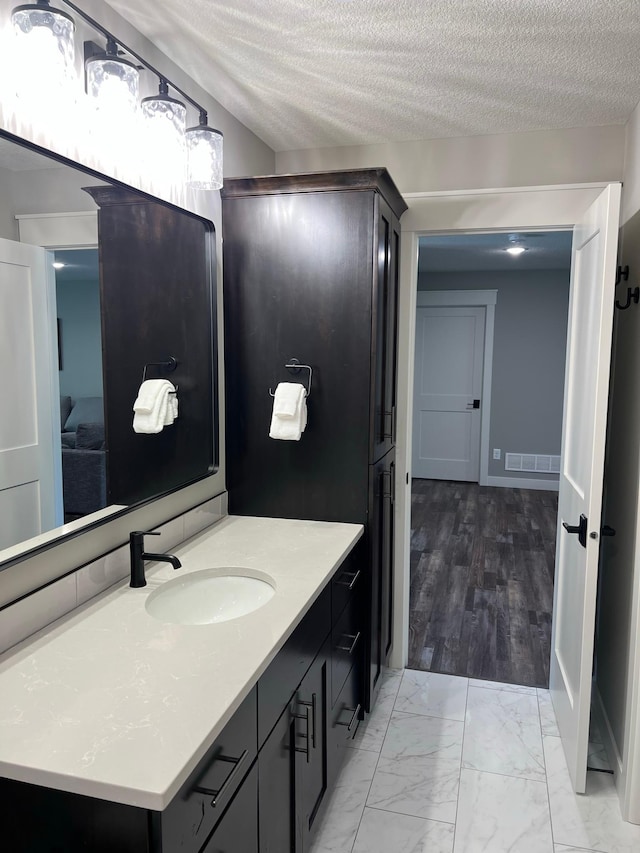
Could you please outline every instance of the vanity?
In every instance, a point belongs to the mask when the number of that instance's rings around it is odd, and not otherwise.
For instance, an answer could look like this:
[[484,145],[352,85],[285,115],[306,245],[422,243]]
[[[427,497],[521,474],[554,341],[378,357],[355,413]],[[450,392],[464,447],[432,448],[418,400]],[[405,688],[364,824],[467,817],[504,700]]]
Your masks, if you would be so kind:
[[[228,517],[176,549],[183,566],[177,573],[167,564],[148,564],[146,588],[134,589],[123,581],[0,657],[0,794],[3,804],[3,843],[12,851],[163,851],[193,853],[304,853],[334,783],[345,750],[362,717],[364,581],[358,570],[361,525],[249,517]],[[264,581],[275,590],[268,601],[249,614],[212,624],[184,624],[184,611],[173,621],[163,621],[147,612],[148,600],[206,568],[208,574],[241,575]]]

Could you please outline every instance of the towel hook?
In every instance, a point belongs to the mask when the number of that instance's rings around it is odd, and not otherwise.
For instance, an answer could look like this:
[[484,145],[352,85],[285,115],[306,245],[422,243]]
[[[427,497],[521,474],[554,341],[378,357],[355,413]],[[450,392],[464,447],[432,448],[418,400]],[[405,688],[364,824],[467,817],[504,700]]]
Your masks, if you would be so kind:
[[[297,358],[292,358],[283,366],[294,374],[298,374],[300,370],[304,369],[309,371],[308,384],[305,388],[305,396],[309,398],[312,384],[312,375],[313,371],[310,365],[302,364]],[[272,398],[275,395],[270,386],[269,393]]]
[[[166,361],[150,362],[145,364],[143,370],[142,382],[145,382],[147,378],[147,369],[150,367],[157,367],[167,373],[173,372],[178,367],[178,362],[176,358],[171,355]],[[175,391],[169,393],[176,393],[179,387],[175,384]]]

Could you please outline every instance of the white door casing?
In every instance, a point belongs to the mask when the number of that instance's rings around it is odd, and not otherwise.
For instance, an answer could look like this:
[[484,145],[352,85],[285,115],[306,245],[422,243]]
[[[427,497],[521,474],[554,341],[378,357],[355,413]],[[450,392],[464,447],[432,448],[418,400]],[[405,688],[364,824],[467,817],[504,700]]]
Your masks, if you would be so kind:
[[416,320],[413,444],[413,476],[418,478],[479,482],[481,409],[474,407],[474,400],[481,401],[483,374],[485,307],[434,307],[418,306]]
[[55,291],[53,267],[47,260],[47,252],[41,248],[0,238],[0,360],[3,365],[0,416],[0,551],[63,523],[58,375],[51,367],[56,364],[55,310]]
[[[589,207],[574,228],[563,420],[563,444],[560,479],[550,681],[550,691],[575,792],[585,792],[586,778],[602,499],[617,247],[620,203],[620,185],[614,184],[607,187]],[[583,522],[584,536],[577,535],[581,517],[589,521]]]

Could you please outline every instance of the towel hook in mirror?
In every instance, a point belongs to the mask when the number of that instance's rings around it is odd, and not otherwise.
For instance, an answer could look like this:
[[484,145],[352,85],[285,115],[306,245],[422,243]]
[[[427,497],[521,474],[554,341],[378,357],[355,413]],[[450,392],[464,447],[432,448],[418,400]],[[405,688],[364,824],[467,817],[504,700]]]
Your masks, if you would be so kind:
[[[143,370],[142,382],[145,382],[147,378],[147,369],[150,367],[156,367],[167,373],[173,372],[178,367],[178,362],[176,358],[171,355],[166,361],[150,362],[145,364]],[[175,391],[177,392],[179,386],[175,385]]]
[[[303,364],[296,358],[291,358],[284,366],[294,374],[298,374],[303,369],[309,371],[308,380],[308,384],[305,388],[305,396],[308,398],[310,394],[312,382],[312,375],[313,371],[310,365]],[[275,395],[274,391],[269,387],[269,393],[273,398]]]

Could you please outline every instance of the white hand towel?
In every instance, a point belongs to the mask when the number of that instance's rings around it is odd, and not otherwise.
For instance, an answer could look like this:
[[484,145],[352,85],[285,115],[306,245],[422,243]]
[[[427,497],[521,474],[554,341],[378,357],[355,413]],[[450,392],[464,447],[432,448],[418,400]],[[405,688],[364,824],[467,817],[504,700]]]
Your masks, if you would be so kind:
[[[274,407],[269,434],[271,438],[279,440],[299,440],[307,424],[307,417],[306,394],[304,387],[295,383],[280,383],[276,389],[274,401]],[[296,403],[293,415],[285,414],[281,416],[276,412],[281,411],[287,412],[290,410],[289,401],[293,393],[288,387],[282,394],[283,402],[282,408],[278,404],[279,391],[283,386],[291,386],[298,389],[295,393]]]
[[300,383],[294,383],[284,382],[278,384],[274,398],[273,413],[276,417],[283,418],[295,418],[297,415],[298,407],[305,394],[305,389]]
[[160,379],[158,380],[148,380],[142,383],[133,408],[134,412],[133,428],[136,433],[145,434],[157,434],[166,426],[171,425],[177,416],[177,400],[173,384],[169,380]]

